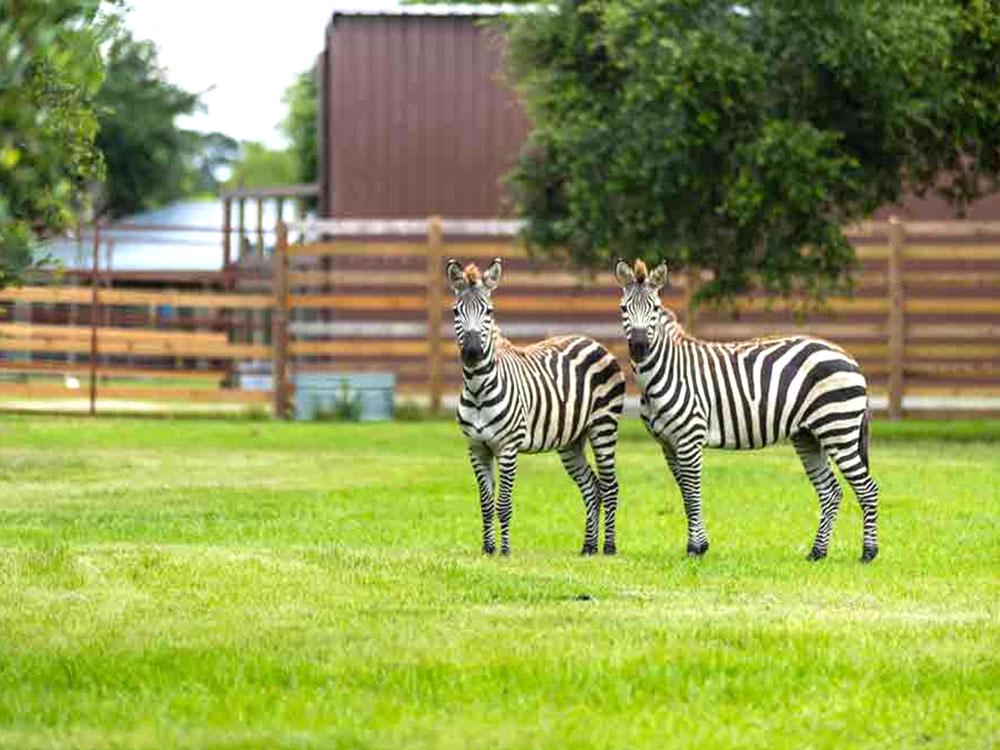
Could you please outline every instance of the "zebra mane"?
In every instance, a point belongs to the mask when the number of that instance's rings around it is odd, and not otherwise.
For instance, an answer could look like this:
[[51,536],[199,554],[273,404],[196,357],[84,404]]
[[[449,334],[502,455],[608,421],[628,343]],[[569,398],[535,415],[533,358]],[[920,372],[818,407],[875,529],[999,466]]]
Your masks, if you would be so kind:
[[647,279],[647,268],[645,263],[641,259],[637,259],[634,264],[634,273],[636,282],[641,283]]
[[464,272],[465,281],[470,285],[475,285],[480,283],[481,279],[481,273],[478,267],[475,263],[470,263],[465,267]]

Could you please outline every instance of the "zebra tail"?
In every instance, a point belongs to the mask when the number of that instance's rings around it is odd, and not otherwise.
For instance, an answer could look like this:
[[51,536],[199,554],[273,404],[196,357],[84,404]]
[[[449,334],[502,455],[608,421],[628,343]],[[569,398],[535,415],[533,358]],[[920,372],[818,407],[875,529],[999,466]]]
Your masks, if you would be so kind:
[[866,469],[870,469],[869,460],[870,428],[871,410],[869,406],[862,417],[859,446],[859,455]]

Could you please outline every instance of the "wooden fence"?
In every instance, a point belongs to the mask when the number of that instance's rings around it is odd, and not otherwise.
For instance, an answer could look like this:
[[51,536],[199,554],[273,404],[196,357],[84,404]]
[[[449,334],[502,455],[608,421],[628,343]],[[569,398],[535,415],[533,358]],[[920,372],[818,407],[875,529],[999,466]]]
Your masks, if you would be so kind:
[[[458,393],[461,378],[450,319],[451,294],[443,277],[447,257],[485,264],[498,255],[505,259],[504,278],[496,297],[498,320],[505,335],[520,344],[563,333],[582,332],[603,341],[625,363],[627,354],[620,328],[619,291],[609,271],[589,278],[557,264],[534,262],[511,238],[516,226],[509,222],[431,220],[416,221],[336,221],[296,226],[310,241],[290,243],[284,226],[278,227],[276,247],[263,268],[230,267],[210,284],[171,282],[175,288],[149,288],[158,281],[147,274],[134,283],[98,269],[0,292],[0,400],[66,398],[69,378],[86,381],[89,410],[95,411],[99,400],[172,401],[270,406],[275,415],[287,416],[296,372],[394,372],[403,398],[423,397],[434,409]],[[833,299],[820,311],[803,318],[792,305],[748,294],[733,312],[689,308],[694,281],[681,275],[672,279],[662,298],[702,338],[729,340],[779,333],[810,333],[838,342],[859,359],[873,389],[875,406],[891,415],[1000,414],[1000,223],[870,223],[851,233],[861,262],[854,296]],[[249,367],[273,376],[273,387],[250,391],[236,373]]]
[[[609,272],[590,278],[552,263],[535,263],[510,238],[511,226],[492,222],[452,222],[433,218],[425,222],[327,222],[305,226],[309,233],[329,238],[301,244],[280,244],[275,259],[283,311],[274,319],[289,321],[275,336],[281,347],[278,371],[394,371],[402,392],[426,394],[432,407],[440,406],[443,395],[458,393],[460,378],[449,315],[451,295],[444,282],[444,262],[448,256],[484,264],[498,255],[506,260],[504,278],[496,297],[498,320],[505,335],[519,344],[566,332],[588,333],[604,343],[625,362],[627,356],[620,328],[619,291]],[[908,223],[869,223],[850,233],[861,263],[854,296],[831,299],[820,311],[803,318],[796,303],[772,302],[757,293],[740,299],[734,312],[689,308],[692,280],[679,275],[662,296],[664,304],[678,311],[690,331],[703,338],[725,340],[781,333],[810,333],[838,342],[858,358],[870,382],[876,407],[895,418],[905,414],[1000,414],[1000,223]]]
[[[38,276],[30,285],[0,289],[0,398],[7,403],[43,399],[56,411],[77,407],[82,398],[89,413],[96,413],[99,399],[182,404],[268,404],[271,392],[236,388],[236,363],[259,361],[268,364],[272,356],[271,345],[261,337],[254,344],[238,341],[230,316],[236,311],[271,311],[275,305],[272,294],[239,294],[189,289],[125,288],[108,286],[128,274],[111,274],[99,268],[100,231],[93,231],[93,263],[89,273]],[[166,283],[166,279],[139,273],[142,283]],[[226,274],[218,273],[219,283],[224,284]],[[81,379],[87,383],[86,390],[79,387]]]

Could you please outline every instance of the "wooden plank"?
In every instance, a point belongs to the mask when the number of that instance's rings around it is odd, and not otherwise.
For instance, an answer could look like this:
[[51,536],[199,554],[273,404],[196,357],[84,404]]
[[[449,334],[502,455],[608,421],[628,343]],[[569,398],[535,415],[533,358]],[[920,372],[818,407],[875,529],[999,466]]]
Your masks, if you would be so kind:
[[1000,299],[964,298],[922,298],[914,296],[906,300],[904,307],[906,312],[933,313],[947,313],[955,315],[980,314],[1000,314]]
[[911,339],[941,338],[948,339],[981,339],[1000,338],[1000,323],[982,323],[970,322],[942,323],[938,324],[930,323],[911,323],[907,326],[907,336]]
[[[371,288],[421,286],[425,283],[425,273],[421,271],[393,271],[389,273],[371,270],[330,269],[326,270],[301,270],[289,272],[289,281],[292,286],[329,286],[346,285]],[[599,272],[592,275],[582,272],[578,273],[563,271],[504,271],[501,289],[506,290],[530,287],[608,291],[615,288],[611,275]],[[903,279],[909,284],[932,284],[944,286],[979,286],[1000,285],[1000,272],[951,270],[933,271],[919,271],[905,270]],[[878,271],[859,272],[856,277],[859,286],[884,289],[887,282],[886,273]],[[671,280],[670,287],[680,289],[681,285]]]
[[290,354],[298,356],[304,355],[327,356],[376,356],[380,357],[411,356],[428,357],[428,342],[424,339],[400,340],[370,339],[338,339],[325,341],[294,341],[290,343]]
[[800,325],[781,323],[753,322],[703,322],[699,325],[698,336],[704,340],[736,341],[754,338],[763,338],[804,335],[820,337],[833,341],[877,338],[882,339],[885,334],[885,324],[880,322],[834,323],[804,323]]
[[[268,391],[253,391],[203,388],[168,388],[141,386],[111,386],[103,385],[99,392],[101,398],[115,398],[156,401],[211,402],[266,403],[270,401],[271,395]],[[0,383],[0,396],[27,398],[79,398],[83,395],[80,391],[69,389],[62,385],[47,383]]]
[[992,244],[990,245],[907,245],[903,253],[903,258],[909,260],[1000,260],[1000,244]]
[[952,344],[907,344],[905,348],[905,359],[930,358],[949,359],[971,359],[976,360],[1000,358],[1000,343],[975,344],[971,343],[956,343]]
[[[426,309],[426,294],[294,294],[290,296],[290,305],[295,308],[323,308],[356,311],[422,311]],[[539,296],[523,297],[508,297],[498,302],[498,314],[529,312],[564,312],[569,311],[591,312],[595,311],[613,313],[618,320],[619,297],[610,293],[598,297],[584,295],[569,297],[563,296],[543,297]],[[682,298],[664,297],[663,302],[666,306],[683,304]],[[451,307],[451,301],[443,298],[442,307]]]
[[[288,251],[290,257],[352,256],[424,257],[426,244],[421,240],[392,242],[364,242],[345,240],[289,245]],[[467,259],[520,258],[527,257],[527,251],[523,246],[510,242],[484,242],[480,243],[460,242],[448,242],[445,251],[446,257]]]
[[[172,379],[217,382],[227,375],[226,370],[173,370],[103,365],[100,370],[101,378],[157,379]],[[43,361],[0,361],[0,371],[13,373],[36,374],[44,374],[56,376],[67,375],[86,375],[89,371],[89,363],[78,363]]]
[[[269,346],[261,345],[235,344],[223,346],[205,346],[196,342],[172,341],[140,341],[111,339],[101,342],[100,350],[101,354],[129,354],[140,356],[200,357],[211,359],[242,359],[267,358],[270,354]],[[90,342],[72,339],[45,340],[9,338],[0,340],[0,351],[19,352],[90,353]]]
[[[1000,235],[1000,222],[994,221],[979,221],[953,220],[951,221],[905,221],[905,230],[911,237],[948,237],[963,238],[994,235]],[[889,221],[866,221],[846,229],[844,233],[851,237],[886,236],[889,231]]]
[[[268,309],[274,300],[268,295],[176,292],[168,290],[156,291],[145,291],[118,289],[104,289],[99,292],[102,305],[123,305],[152,306],[167,305],[176,307],[253,309]],[[57,304],[91,304],[91,290],[86,288],[26,286],[0,289],[0,300]]]
[[[332,269],[327,271],[321,270],[302,270],[289,272],[289,281],[292,286],[321,286],[348,285],[366,287],[391,287],[424,286],[427,274],[423,271],[393,271],[389,273],[371,270],[344,270]],[[531,272],[505,270],[500,289],[505,290],[527,287],[596,289],[606,291],[615,289],[611,274],[591,276],[569,272],[553,271]]]
[[[152,329],[113,327],[97,327],[100,340],[115,340],[165,342],[192,342],[210,346],[227,346],[227,338],[224,333],[175,331]],[[69,339],[89,339],[91,335],[91,327],[27,323],[0,323],[0,341],[6,338],[36,338],[46,340]]]
[[985,385],[964,385],[932,384],[930,385],[906,386],[905,395],[973,398],[978,397],[1000,397],[1000,385],[993,386]]
[[288,247],[288,257],[359,256],[416,257],[422,257],[425,252],[424,242],[397,242],[393,243],[379,242],[337,241],[333,242],[320,242],[308,244],[293,244]]

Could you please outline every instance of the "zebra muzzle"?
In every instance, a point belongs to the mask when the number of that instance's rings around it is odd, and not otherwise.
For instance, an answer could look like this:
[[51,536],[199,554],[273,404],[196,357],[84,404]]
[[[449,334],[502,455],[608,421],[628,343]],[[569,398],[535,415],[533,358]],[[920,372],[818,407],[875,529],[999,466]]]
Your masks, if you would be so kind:
[[633,332],[628,339],[628,346],[630,357],[635,361],[640,361],[645,358],[649,351],[649,345],[648,338],[645,332]]
[[466,332],[463,337],[460,349],[461,357],[463,361],[466,365],[471,365],[480,361],[483,357],[484,353],[480,337],[478,332]]

